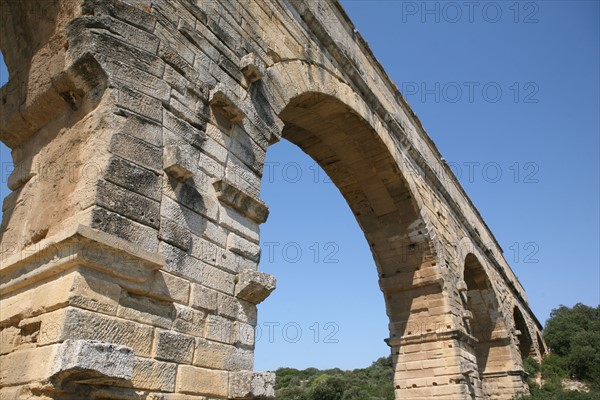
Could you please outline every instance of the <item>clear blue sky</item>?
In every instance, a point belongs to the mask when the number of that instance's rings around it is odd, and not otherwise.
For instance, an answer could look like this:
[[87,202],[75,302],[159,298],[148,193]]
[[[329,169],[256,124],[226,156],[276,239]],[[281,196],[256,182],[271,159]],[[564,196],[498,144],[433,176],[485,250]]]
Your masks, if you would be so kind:
[[[600,10],[597,1],[497,2],[475,2],[472,9],[459,2],[342,1],[343,6],[392,79],[398,85],[501,244],[507,258],[527,292],[532,309],[543,323],[558,304],[572,305],[578,302],[596,306],[600,301],[599,218]],[[260,306],[256,356],[256,370],[271,370],[280,366],[357,368],[390,353],[383,340],[387,335],[387,321],[374,263],[363,235],[339,192],[302,152],[286,141],[271,147],[261,195],[272,212],[262,231],[263,255],[260,268],[278,277],[278,289]],[[6,147],[2,146],[2,163],[10,161]],[[3,197],[7,194],[5,174],[0,188]],[[6,82],[6,71],[2,70],[2,82]]]

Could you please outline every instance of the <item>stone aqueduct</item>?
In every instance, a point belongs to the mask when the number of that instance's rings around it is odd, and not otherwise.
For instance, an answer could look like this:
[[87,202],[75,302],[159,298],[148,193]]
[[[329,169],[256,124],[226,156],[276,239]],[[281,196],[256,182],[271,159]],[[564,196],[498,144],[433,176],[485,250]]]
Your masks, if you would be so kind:
[[259,229],[269,212],[259,196],[265,154],[269,145],[284,138],[299,146],[325,169],[352,209],[372,251],[390,322],[388,340],[395,367],[394,386],[397,399],[507,399],[527,390],[521,359],[528,354],[540,358],[545,352],[539,324],[528,305],[524,291],[502,255],[501,248],[415,116],[340,6],[333,0],[12,0],[2,2],[1,45],[11,80],[2,88],[1,140],[11,148],[15,169],[7,180],[12,191],[3,202],[1,285],[1,353],[0,394],[3,399],[244,399],[273,397],[274,374],[252,371],[257,306],[275,287],[275,278],[258,271]]

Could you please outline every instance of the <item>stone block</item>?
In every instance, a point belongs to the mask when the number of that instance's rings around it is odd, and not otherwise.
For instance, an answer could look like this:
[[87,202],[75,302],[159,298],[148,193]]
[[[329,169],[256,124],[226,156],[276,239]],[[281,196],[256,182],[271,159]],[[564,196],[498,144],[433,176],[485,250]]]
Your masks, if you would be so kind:
[[243,238],[233,233],[228,234],[227,249],[234,253],[236,253],[251,260],[258,262],[260,258],[260,246]]
[[229,382],[229,398],[234,399],[250,399],[254,398],[269,399],[275,399],[275,392],[274,388],[275,382],[275,373],[269,372],[237,371],[239,372],[231,372]]
[[164,271],[159,270],[154,273],[147,295],[158,298],[185,304],[188,302],[190,291],[190,283],[186,280]]
[[190,304],[192,307],[209,311],[214,312],[217,308],[217,296],[218,292],[212,289],[206,287],[200,284],[192,284]]
[[184,365],[178,367],[176,383],[176,392],[200,395],[214,396],[226,398],[228,395],[228,372],[208,369]]
[[175,318],[172,325],[173,330],[188,334],[193,336],[200,337],[204,334],[204,329],[206,317],[206,313],[202,311],[196,310],[190,307],[178,304],[174,304],[175,308]]
[[233,323],[232,321],[217,315],[208,315],[207,317],[205,329],[205,338],[210,340],[227,344],[232,344],[233,340]]
[[163,154],[163,168],[166,173],[181,181],[191,178],[193,175],[190,159],[194,157],[189,154],[188,155],[182,147],[174,145],[170,145],[165,147]]
[[268,216],[268,207],[261,201],[252,196],[247,194],[232,183],[224,179],[220,179],[215,181],[213,185],[215,189],[218,199],[223,203],[231,207],[237,211],[238,215],[246,217],[246,222],[227,213],[225,214],[229,217],[226,221],[233,218],[231,229],[241,231],[242,235],[254,238],[254,233],[247,230],[254,231],[252,222],[256,224],[264,223]]
[[228,89],[223,85],[220,82],[214,89],[210,91],[209,99],[209,103],[212,107],[220,109],[230,119],[232,123],[237,123],[244,119],[246,115],[242,109],[241,105],[237,104],[238,101],[236,96]]
[[166,392],[173,392],[175,388],[175,383],[177,368],[177,364],[157,361],[150,359],[136,357],[135,359],[131,381],[132,385],[138,389],[154,390]]
[[137,295],[123,291],[117,313],[117,316],[124,319],[138,322],[146,325],[150,325],[160,327],[167,329],[171,327],[173,315],[173,306],[169,303],[154,300],[147,297]]
[[41,328],[40,344],[44,344],[63,341],[70,339],[79,340],[91,340],[122,345],[132,348],[136,355],[147,357],[151,355],[153,331],[152,327],[119,318],[112,317],[71,307],[46,314],[40,317],[42,323]]
[[161,190],[162,180],[159,174],[146,168],[143,168],[120,157],[112,157],[109,161],[105,174],[105,179],[120,186],[138,193],[157,201],[161,200]]
[[15,351],[7,355],[2,356],[0,364],[0,386],[10,386],[48,379],[53,364],[54,358],[58,351],[59,345],[51,345],[38,348],[29,348]]
[[174,362],[180,364],[191,364],[195,345],[195,341],[193,337],[178,332],[168,331],[157,329],[155,336],[154,352],[156,359]]
[[161,168],[160,160],[161,154],[160,148],[136,137],[126,133],[117,133],[112,137],[110,147],[110,152],[141,166],[152,170],[156,172],[160,172]]
[[190,250],[192,243],[192,235],[188,229],[169,218],[164,217],[160,219],[160,227],[158,237],[161,240],[179,248],[184,251]]
[[252,83],[258,80],[262,79],[265,73],[265,67],[264,63],[259,59],[255,53],[250,53],[241,58],[240,63],[240,69],[248,81]]
[[193,365],[213,369],[219,369],[232,371],[249,370],[253,369],[253,351],[241,349],[229,344],[220,343],[200,338],[196,338],[196,347],[194,355]]
[[231,295],[225,294],[219,292],[217,295],[217,310],[218,314],[230,318],[235,318],[238,312],[238,308],[237,299]]
[[261,272],[250,270],[246,270],[237,275],[237,280],[235,288],[235,296],[254,304],[258,304],[268,297],[275,288],[276,286],[276,280],[274,276]]
[[134,354],[131,348],[124,346],[92,340],[66,340],[58,349],[50,373],[50,380],[59,386],[68,383],[83,381],[101,384],[113,384],[120,381],[131,381],[134,364]]

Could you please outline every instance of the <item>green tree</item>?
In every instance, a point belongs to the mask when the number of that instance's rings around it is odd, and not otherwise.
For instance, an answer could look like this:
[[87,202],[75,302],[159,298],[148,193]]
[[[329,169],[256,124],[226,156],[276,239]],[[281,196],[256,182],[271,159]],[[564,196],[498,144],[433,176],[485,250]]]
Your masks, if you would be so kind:
[[[559,373],[559,369],[563,368],[571,377],[588,382],[596,386],[600,386],[600,306],[594,308],[578,303],[572,308],[561,305],[558,309],[553,310],[544,330],[544,337],[554,355],[561,359],[551,359],[551,374],[555,375]],[[544,369],[542,365],[542,372],[544,375]]]
[[312,392],[312,396],[313,400],[342,400],[344,393],[345,386],[344,381],[342,378],[335,376],[328,376],[323,379],[319,380],[315,386]]

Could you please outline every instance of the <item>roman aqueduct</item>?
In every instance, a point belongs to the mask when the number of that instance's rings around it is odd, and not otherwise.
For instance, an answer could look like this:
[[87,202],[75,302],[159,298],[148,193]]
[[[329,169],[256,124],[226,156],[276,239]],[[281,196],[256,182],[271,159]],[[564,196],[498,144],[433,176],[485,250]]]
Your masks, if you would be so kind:
[[527,390],[521,357],[544,355],[540,324],[530,310],[524,290],[503,257],[500,246],[413,113],[336,0],[14,0],[2,2],[1,47],[11,77],[1,92],[1,140],[11,148],[15,169],[7,181],[12,192],[4,199],[1,232],[1,349],[0,396],[4,399],[245,399],[274,397],[274,374],[252,371],[257,306],[275,287],[275,278],[257,270],[259,255],[259,226],[269,214],[259,195],[265,155],[270,145],[284,138],[297,145],[327,172],[350,206],[374,255],[389,320],[389,343],[395,367],[394,387],[397,399],[508,399]]

